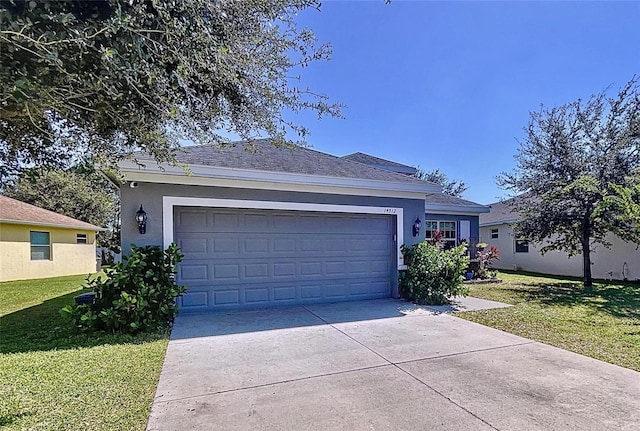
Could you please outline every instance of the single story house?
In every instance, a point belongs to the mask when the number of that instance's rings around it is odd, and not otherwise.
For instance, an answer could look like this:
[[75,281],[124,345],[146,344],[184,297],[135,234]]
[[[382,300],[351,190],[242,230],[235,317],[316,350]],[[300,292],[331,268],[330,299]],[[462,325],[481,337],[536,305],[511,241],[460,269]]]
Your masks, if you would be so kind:
[[96,272],[96,232],[105,229],[51,211],[0,195],[0,281],[5,281],[53,277],[66,275],[87,274]]
[[177,156],[179,162],[188,166],[188,173],[180,166],[158,166],[150,157],[140,156],[137,163],[126,161],[119,164],[127,182],[121,186],[122,246],[125,253],[132,245],[167,245],[176,242],[186,257],[179,266],[177,281],[189,288],[178,304],[183,312],[327,302],[393,297],[398,295],[398,272],[404,265],[400,248],[403,244],[410,245],[425,239],[425,196],[441,194],[441,186],[411,176],[301,147],[287,148],[272,145],[267,139],[249,143],[241,142],[221,147],[199,146],[186,147]]
[[[500,260],[495,262],[492,266],[498,269],[521,270],[549,274],[581,277],[583,273],[583,263],[581,254],[571,257],[561,251],[550,251],[543,255],[539,251],[541,246],[514,236],[512,224],[518,220],[519,215],[510,208],[509,201],[490,203],[490,213],[480,215],[480,237],[481,241],[497,247],[500,251]],[[611,233],[608,241],[613,245],[609,250],[600,244],[594,244],[591,252],[592,268],[592,276],[599,279],[640,280],[640,244],[626,242]]]

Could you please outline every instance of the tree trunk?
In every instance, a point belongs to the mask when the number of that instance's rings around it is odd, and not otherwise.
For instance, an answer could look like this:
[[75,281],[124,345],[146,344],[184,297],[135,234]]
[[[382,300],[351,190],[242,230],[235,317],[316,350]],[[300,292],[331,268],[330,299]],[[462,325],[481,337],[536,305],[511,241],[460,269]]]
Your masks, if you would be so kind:
[[593,283],[592,278],[590,253],[589,239],[588,241],[588,237],[586,243],[585,243],[583,238],[582,248],[583,260],[583,283],[585,287],[591,287]]
[[592,278],[591,266],[590,249],[590,219],[589,215],[586,215],[583,221],[581,242],[582,246],[583,264],[583,283],[584,287],[592,287],[593,283]]

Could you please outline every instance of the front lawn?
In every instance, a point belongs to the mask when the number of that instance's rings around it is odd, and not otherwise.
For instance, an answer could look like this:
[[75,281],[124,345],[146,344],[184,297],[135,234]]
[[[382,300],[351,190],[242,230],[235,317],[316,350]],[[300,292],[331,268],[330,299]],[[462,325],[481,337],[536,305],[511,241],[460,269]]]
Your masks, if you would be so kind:
[[144,430],[155,391],[168,340],[168,334],[162,333],[131,336],[104,334],[76,334],[60,316],[57,310],[73,302],[73,297],[80,293],[84,276],[73,276],[36,280],[5,282],[0,284],[0,428],[10,430]]
[[614,364],[640,371],[640,285],[620,282],[597,282],[592,289],[584,289],[580,280],[563,277],[555,277],[532,274],[500,273],[499,277],[505,281],[500,284],[480,284],[471,286],[470,296],[513,304],[510,308],[461,313],[456,316]]

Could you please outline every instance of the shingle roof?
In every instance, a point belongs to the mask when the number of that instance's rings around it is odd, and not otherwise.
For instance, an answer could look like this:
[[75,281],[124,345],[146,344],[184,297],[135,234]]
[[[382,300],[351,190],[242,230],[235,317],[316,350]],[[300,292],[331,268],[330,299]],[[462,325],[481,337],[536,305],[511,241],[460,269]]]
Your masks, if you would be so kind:
[[442,193],[440,194],[431,194],[426,196],[425,203],[433,205],[449,205],[460,206],[479,207],[483,207],[483,205],[470,201],[453,196]]
[[420,185],[434,185],[429,182],[405,175],[377,168],[303,147],[276,146],[267,140],[249,142],[238,142],[217,147],[209,146],[196,146],[184,147],[177,155],[177,159],[180,163],[231,168],[324,176],[382,181]]
[[437,207],[456,207],[463,212],[464,210],[475,213],[482,213],[488,211],[488,207],[480,204],[443,193],[427,194],[425,200],[425,206],[427,211],[431,208],[438,209]]
[[94,225],[69,217],[14,199],[0,195],[0,222],[23,224],[30,224],[68,228],[76,228],[96,231],[104,229]]
[[519,218],[519,214],[517,212],[513,212],[510,205],[514,199],[508,199],[508,200],[497,202],[490,204],[490,213],[480,214],[479,221],[480,225],[493,225],[507,223],[511,223],[515,221]]
[[380,165],[411,169],[415,171],[416,168],[395,162],[380,158],[367,154],[359,152],[354,153],[350,154],[340,157],[343,159],[365,164],[370,165]]

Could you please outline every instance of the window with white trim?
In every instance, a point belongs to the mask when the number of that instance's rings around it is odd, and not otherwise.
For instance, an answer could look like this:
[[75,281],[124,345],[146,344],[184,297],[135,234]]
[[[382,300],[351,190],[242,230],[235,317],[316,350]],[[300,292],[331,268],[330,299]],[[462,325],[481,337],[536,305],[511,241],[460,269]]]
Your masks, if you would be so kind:
[[427,240],[432,239],[436,231],[440,231],[442,234],[442,238],[441,238],[445,248],[455,247],[457,244],[457,226],[455,221],[425,221],[425,232]]
[[87,244],[87,234],[79,233],[77,234],[76,235],[76,240],[77,244]]
[[51,256],[50,233],[48,232],[34,231],[30,231],[31,260],[51,260]]
[[494,239],[498,239],[499,237],[499,229],[497,228],[493,229],[491,229],[491,238]]

